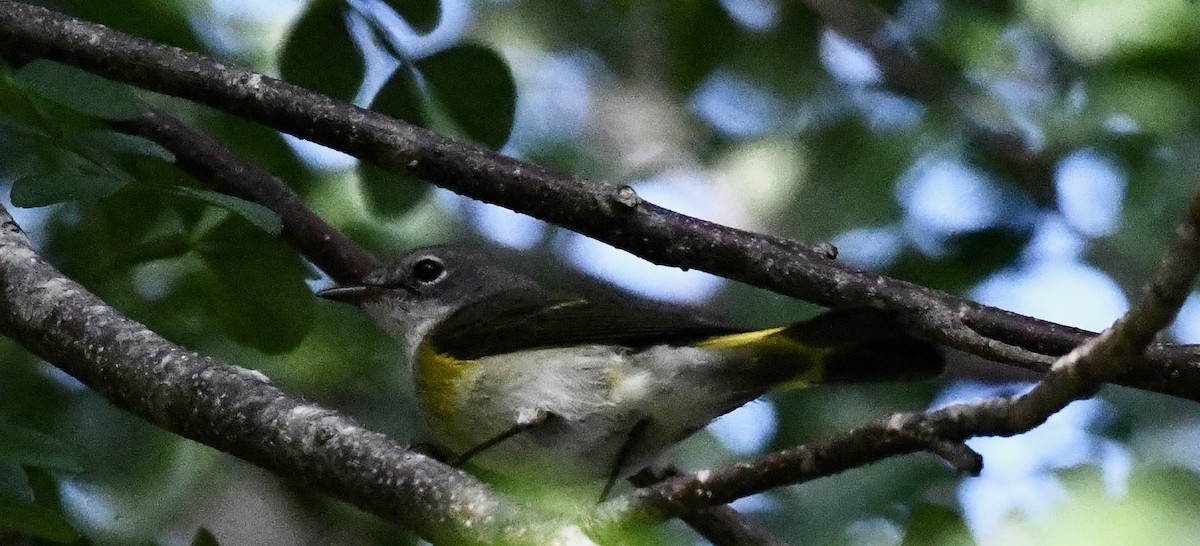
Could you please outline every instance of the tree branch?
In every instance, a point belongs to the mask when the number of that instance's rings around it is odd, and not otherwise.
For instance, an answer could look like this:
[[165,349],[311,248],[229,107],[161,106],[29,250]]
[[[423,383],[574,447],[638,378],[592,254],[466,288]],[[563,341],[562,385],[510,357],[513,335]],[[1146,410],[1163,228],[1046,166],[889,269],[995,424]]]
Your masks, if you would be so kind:
[[0,331],[33,353],[55,365],[106,397],[109,401],[172,432],[216,448],[306,484],[414,531],[430,540],[457,543],[547,543],[569,539],[586,541],[578,528],[541,517],[499,495],[468,474],[411,451],[333,411],[287,396],[260,373],[223,363],[176,346],[134,321],[126,318],[46,263],[30,246],[29,241],[4,208],[0,206]]

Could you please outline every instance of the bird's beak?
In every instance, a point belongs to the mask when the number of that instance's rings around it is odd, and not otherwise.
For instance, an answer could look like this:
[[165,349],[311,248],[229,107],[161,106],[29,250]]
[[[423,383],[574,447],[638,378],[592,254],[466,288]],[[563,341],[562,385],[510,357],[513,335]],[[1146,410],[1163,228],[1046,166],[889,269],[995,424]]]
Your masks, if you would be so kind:
[[340,302],[358,304],[371,299],[379,295],[383,292],[380,288],[366,285],[351,285],[347,286],[336,286],[318,291],[315,295],[322,298]]

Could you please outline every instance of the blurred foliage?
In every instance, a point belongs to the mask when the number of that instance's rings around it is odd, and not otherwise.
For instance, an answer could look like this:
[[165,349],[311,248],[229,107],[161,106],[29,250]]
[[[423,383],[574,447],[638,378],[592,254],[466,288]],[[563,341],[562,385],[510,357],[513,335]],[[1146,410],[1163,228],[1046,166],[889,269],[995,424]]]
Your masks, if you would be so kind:
[[[1100,271],[1131,295],[1160,257],[1200,178],[1199,73],[1195,67],[1200,7],[1170,0],[1002,1],[899,0],[866,4],[892,18],[886,36],[929,66],[933,81],[886,81],[857,47],[832,32],[800,2],[756,0],[634,2],[310,0],[273,1],[47,0],[39,3],[146,38],[227,59],[441,133],[591,178],[635,184],[660,204],[738,226],[811,241],[836,240],[852,264],[965,295],[983,282],[1054,258]],[[151,103],[210,133],[294,186],[320,214],[381,255],[431,241],[462,240],[485,246],[513,240],[514,224],[417,180],[325,154],[236,117],[135,90],[55,63],[14,59],[0,69],[0,183],[21,220],[53,264],[128,315],[189,348],[262,371],[292,392],[345,411],[374,429],[405,439],[423,440],[395,346],[353,309],[312,300],[312,269],[275,237],[280,219],[258,206],[210,192],[179,169],[172,155],[149,141],[112,132],[104,120],[131,117]],[[5,340],[0,340],[0,536],[51,542],[198,544],[286,543],[409,544],[416,539],[378,520],[132,418]],[[1196,445],[1200,418],[1193,404],[1123,389],[1106,389],[1109,414],[1095,435],[1130,452],[1129,472],[1114,479],[1093,457],[1040,477],[1065,492],[1038,512],[1010,509],[993,527],[979,528],[963,502],[960,479],[926,457],[901,458],[755,497],[743,508],[768,528],[796,542],[821,544],[1182,543],[1194,537],[1199,491],[1194,456],[1171,446]],[[943,385],[874,386],[780,393],[771,404],[779,425],[759,449],[777,449],[828,436],[893,410],[925,408]],[[706,305],[748,325],[780,324],[814,313],[812,306],[729,282]],[[1102,210],[1074,213],[1062,188],[1066,161],[1084,151],[1115,166],[1120,193]],[[566,256],[572,235],[543,228],[515,251],[496,248],[505,261],[550,283],[582,283]],[[678,458],[687,469],[745,456],[709,434],[683,445]],[[680,543],[694,540],[690,530],[674,524],[648,533],[644,540]],[[928,186],[937,172],[954,173],[945,185]],[[690,194],[664,182],[684,176]],[[1113,219],[1097,230],[1088,223],[1105,214]]]
[[366,69],[366,63],[357,46],[346,23],[346,4],[341,0],[314,0],[310,4],[289,31],[287,40],[283,45],[280,57],[280,72],[284,80],[343,101],[354,99],[362,83]]

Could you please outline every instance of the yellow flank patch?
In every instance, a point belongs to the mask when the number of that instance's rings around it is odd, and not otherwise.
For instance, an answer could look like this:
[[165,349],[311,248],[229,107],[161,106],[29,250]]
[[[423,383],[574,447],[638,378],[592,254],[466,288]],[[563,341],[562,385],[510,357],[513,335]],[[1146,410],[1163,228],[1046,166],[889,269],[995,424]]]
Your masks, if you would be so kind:
[[697,347],[706,348],[724,348],[728,349],[739,348],[758,342],[785,329],[785,327],[777,327],[768,329],[713,337],[697,343]]
[[419,401],[428,417],[448,424],[455,411],[459,396],[463,387],[462,383],[464,374],[476,365],[478,360],[460,360],[439,352],[427,343],[422,343],[418,348],[414,370],[415,386]]

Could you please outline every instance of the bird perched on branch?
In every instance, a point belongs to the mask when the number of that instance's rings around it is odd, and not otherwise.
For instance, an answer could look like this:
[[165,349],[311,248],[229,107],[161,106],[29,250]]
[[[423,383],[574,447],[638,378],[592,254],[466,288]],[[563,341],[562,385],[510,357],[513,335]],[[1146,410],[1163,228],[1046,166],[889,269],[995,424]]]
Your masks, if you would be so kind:
[[617,480],[650,465],[663,452],[722,415],[772,390],[817,384],[917,380],[933,377],[943,370],[943,357],[933,345],[910,335],[891,313],[868,307],[833,309],[804,322],[760,330],[741,328],[698,316],[694,310],[642,302],[592,298],[547,290],[526,277],[503,268],[486,255],[459,247],[437,246],[413,250],[355,284],[322,290],[319,297],[361,305],[380,327],[405,345],[418,405],[436,441],[456,464],[470,463],[499,476],[526,476],[545,483],[602,483],[602,499]]

